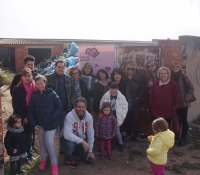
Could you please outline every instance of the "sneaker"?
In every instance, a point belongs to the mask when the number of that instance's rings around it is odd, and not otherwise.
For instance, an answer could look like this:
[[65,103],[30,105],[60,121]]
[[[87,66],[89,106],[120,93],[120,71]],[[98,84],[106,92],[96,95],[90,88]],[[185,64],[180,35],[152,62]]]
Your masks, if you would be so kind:
[[102,160],[104,157],[104,153],[100,153],[99,156]]
[[74,169],[77,168],[77,164],[75,160],[70,161],[72,162],[68,162],[69,167]]
[[123,145],[119,145],[119,150],[120,152],[124,152],[124,145],[122,144]]
[[113,160],[112,154],[110,152],[108,155],[108,159],[111,160]]
[[57,164],[53,164],[51,165],[52,169],[52,175],[58,175],[58,165]]
[[17,170],[18,175],[19,174],[23,174],[27,172],[23,169],[21,169]]
[[47,162],[46,159],[41,159],[39,166],[40,171],[41,170],[44,170]]

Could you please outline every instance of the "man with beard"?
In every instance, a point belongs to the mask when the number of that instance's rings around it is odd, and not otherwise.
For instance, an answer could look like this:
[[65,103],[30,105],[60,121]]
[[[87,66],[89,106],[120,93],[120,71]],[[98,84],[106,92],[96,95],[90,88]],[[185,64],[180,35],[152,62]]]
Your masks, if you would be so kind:
[[[93,164],[95,159],[95,156],[92,150],[94,142],[94,134],[93,123],[93,119],[90,113],[86,110],[87,106],[87,101],[82,97],[78,97],[75,102],[74,109],[66,115],[64,123],[64,126],[61,132],[62,140],[64,147],[65,157],[64,155],[65,160],[71,168],[77,168],[77,164],[74,159],[74,155],[77,155],[87,163],[89,164]],[[87,137],[87,141],[86,143],[86,139]]]

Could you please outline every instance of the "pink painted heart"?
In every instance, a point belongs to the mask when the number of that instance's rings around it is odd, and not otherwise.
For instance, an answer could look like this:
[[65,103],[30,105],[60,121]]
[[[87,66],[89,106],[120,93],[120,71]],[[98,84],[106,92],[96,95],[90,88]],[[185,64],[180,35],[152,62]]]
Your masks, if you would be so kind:
[[96,54],[97,50],[96,48],[91,48],[93,49],[87,48],[85,52],[85,54],[90,55],[88,56],[92,56]]
[[107,71],[110,71],[112,69],[109,67],[105,67],[106,72]]

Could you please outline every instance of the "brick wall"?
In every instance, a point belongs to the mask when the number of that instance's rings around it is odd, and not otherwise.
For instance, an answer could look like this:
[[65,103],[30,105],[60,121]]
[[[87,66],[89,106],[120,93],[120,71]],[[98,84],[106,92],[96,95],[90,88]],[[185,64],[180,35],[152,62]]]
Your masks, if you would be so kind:
[[158,46],[161,46],[162,48],[164,60],[164,66],[165,66],[171,69],[171,67],[174,62],[178,62],[182,64],[183,60],[182,62],[182,55],[181,53],[182,47],[184,44],[184,42],[177,40],[159,40],[158,42]]
[[[26,45],[4,45],[4,47],[11,47],[15,48],[15,72],[18,73],[22,71],[24,67],[24,63],[23,60],[26,55],[28,55],[28,48],[25,48]],[[59,57],[64,47],[61,43],[60,45],[50,45],[51,47],[53,46],[53,48],[51,48],[51,55],[56,54],[58,58],[58,55]]]

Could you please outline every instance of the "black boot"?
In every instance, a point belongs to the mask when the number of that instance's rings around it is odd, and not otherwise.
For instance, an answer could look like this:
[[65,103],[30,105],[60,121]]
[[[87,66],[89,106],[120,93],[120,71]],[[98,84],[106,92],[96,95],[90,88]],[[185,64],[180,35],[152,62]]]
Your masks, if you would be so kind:
[[26,173],[26,171],[22,169],[21,168],[21,163],[22,159],[20,158],[17,162],[17,172],[18,174],[22,174]]
[[184,138],[182,138],[178,144],[178,146],[185,146],[186,144],[186,139]]
[[180,140],[180,132],[176,132],[175,135],[175,141]]
[[15,168],[15,161],[11,161],[10,164],[10,175],[16,175]]

